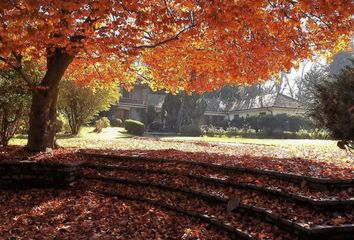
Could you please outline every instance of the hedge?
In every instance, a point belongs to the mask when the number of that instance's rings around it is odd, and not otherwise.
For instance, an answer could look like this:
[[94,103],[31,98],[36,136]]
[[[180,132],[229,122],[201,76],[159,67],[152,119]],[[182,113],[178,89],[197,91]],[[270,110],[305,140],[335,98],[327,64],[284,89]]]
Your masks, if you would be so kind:
[[128,133],[135,135],[143,135],[145,131],[145,126],[142,122],[131,119],[128,119],[124,121],[124,126]]

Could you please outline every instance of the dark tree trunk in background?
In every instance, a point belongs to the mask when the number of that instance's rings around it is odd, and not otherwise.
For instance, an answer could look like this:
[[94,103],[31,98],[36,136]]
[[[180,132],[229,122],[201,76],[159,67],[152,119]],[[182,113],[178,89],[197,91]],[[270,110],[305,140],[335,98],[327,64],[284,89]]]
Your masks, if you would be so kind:
[[31,151],[45,151],[46,148],[53,148],[55,139],[56,127],[57,109],[58,87],[60,81],[70,63],[71,63],[75,57],[68,54],[62,48],[56,48],[48,50],[47,65],[47,71],[42,81],[32,92],[32,102],[30,116],[30,122],[27,148]]

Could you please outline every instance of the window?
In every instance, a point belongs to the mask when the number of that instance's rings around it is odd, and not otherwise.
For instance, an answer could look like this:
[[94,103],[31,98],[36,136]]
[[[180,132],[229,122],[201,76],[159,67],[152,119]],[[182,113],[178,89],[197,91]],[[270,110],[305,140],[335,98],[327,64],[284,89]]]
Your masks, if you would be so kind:
[[266,115],[266,112],[260,112],[259,115],[262,116]]

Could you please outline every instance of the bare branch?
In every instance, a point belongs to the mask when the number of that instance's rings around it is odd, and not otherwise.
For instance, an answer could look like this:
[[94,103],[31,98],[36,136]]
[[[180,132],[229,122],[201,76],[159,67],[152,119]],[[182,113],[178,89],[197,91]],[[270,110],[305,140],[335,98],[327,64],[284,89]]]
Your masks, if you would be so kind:
[[34,86],[30,80],[22,70],[22,68],[13,64],[5,58],[1,56],[0,55],[0,60],[7,64],[8,65],[19,74],[21,78],[25,81],[26,85],[31,89]]
[[192,24],[178,32],[177,34],[172,37],[168,38],[164,40],[153,44],[148,45],[142,45],[134,46],[133,48],[137,49],[150,48],[154,48],[169,42],[174,41],[179,39],[180,35],[181,35],[191,29],[196,26],[196,24]]

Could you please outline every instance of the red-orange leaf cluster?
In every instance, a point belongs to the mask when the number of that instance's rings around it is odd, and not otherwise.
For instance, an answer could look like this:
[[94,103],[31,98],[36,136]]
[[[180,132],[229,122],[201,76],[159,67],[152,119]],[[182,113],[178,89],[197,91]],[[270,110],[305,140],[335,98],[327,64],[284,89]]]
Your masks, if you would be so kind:
[[150,81],[153,88],[165,88],[172,91],[187,90],[200,92],[217,88],[225,84],[250,83],[266,79],[280,70],[288,70],[300,60],[313,55],[314,51],[332,50],[337,52],[347,43],[354,26],[353,21],[354,5],[351,0],[304,0],[300,1],[286,0],[256,0],[250,1],[244,0],[226,1],[220,0],[206,1],[202,0],[156,1],[141,0],[137,1],[86,0],[78,1],[40,0],[2,0],[0,4],[0,59],[8,66],[18,66],[23,58],[37,60],[45,57],[48,49],[53,47],[60,48],[77,58],[72,67],[79,70],[74,76],[85,82],[98,77],[92,75],[94,71],[86,71],[84,65],[99,63],[105,65],[101,80],[118,78],[123,82],[132,80],[124,75],[134,63],[148,68],[151,73]]

